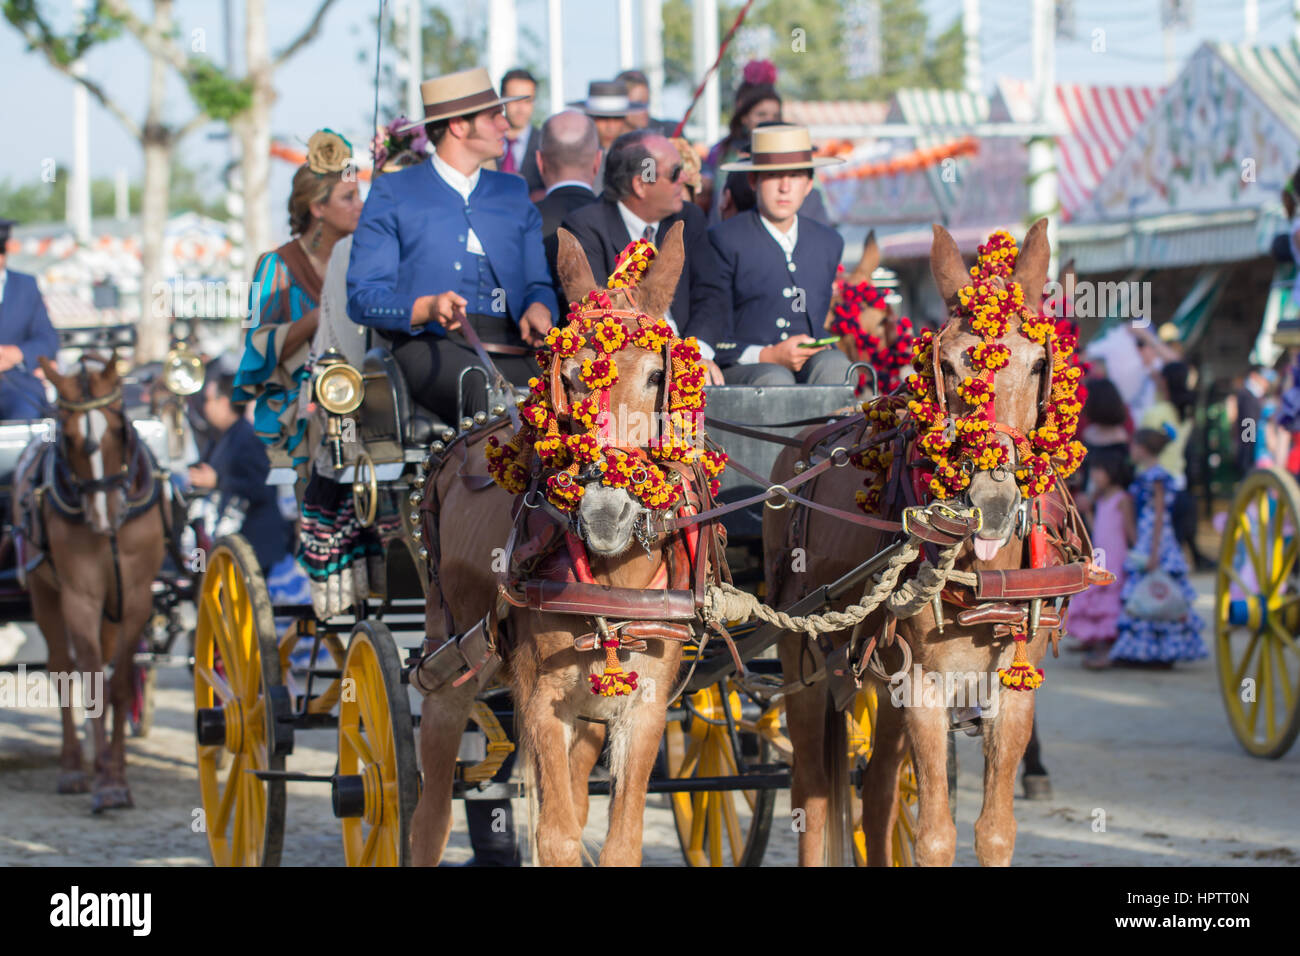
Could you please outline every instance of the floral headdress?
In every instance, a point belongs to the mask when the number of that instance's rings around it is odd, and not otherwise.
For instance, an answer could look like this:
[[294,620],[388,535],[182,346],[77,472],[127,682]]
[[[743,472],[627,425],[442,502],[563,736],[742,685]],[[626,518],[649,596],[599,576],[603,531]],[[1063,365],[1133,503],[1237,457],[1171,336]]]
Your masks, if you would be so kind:
[[[928,493],[939,500],[953,497],[968,488],[973,472],[1007,465],[1007,448],[994,438],[995,373],[1009,362],[1010,350],[1002,341],[1017,317],[1020,335],[1047,347],[1052,363],[1051,394],[1041,418],[1019,448],[1015,476],[1023,496],[1030,498],[1050,492],[1059,478],[1066,478],[1076,470],[1087,451],[1075,437],[1082,405],[1077,393],[1082,373],[1076,358],[1077,334],[1065,323],[1025,308],[1022,287],[1010,279],[1019,252],[1011,235],[998,231],[979,249],[978,264],[970,270],[972,282],[958,290],[957,314],[982,341],[966,350],[976,374],[963,378],[956,391],[971,410],[960,416],[947,416],[939,402],[933,367],[935,335],[926,330],[912,343],[913,366],[919,370],[908,377],[902,397],[889,396],[863,406],[876,427],[895,427],[907,413],[916,422],[918,454],[931,465],[922,472]],[[880,504],[880,495],[892,453],[871,448],[859,457],[858,465],[869,471],[866,492],[858,492],[858,504],[871,514]]]
[[[710,491],[716,495],[727,455],[699,447],[699,426],[705,406],[705,371],[696,339],[678,339],[666,321],[641,313],[635,315],[636,329],[631,332],[614,312],[608,291],[597,289],[571,305],[567,325],[551,329],[538,359],[544,374],[529,381],[529,396],[520,403],[521,428],[507,443],[491,436],[486,453],[489,473],[498,484],[515,495],[525,492],[534,469],[543,477],[541,487],[547,500],[562,512],[576,511],[586,489],[577,479],[580,473],[597,474],[605,486],[625,489],[651,511],[674,508],[683,494],[677,472],[661,467],[660,462],[700,463],[709,479]],[[610,389],[618,379],[617,354],[632,345],[655,353],[667,350],[671,367],[666,419],[646,450],[617,448],[610,442]],[[567,410],[568,430],[564,430],[550,391],[554,365],[574,356],[586,346],[596,351],[596,358],[584,359],[579,375],[592,392]],[[653,243],[639,239],[625,247],[606,286],[610,289],[633,288],[644,275],[656,253]]]
[[307,143],[307,164],[312,171],[318,175],[342,172],[350,166],[353,155],[352,146],[348,140],[332,130],[325,128],[312,134]]
[[401,130],[412,122],[404,116],[400,116],[387,126],[378,132],[372,141],[371,148],[374,167],[382,170],[390,158],[408,150],[422,156],[427,151],[428,139],[425,125],[421,124],[409,129]]

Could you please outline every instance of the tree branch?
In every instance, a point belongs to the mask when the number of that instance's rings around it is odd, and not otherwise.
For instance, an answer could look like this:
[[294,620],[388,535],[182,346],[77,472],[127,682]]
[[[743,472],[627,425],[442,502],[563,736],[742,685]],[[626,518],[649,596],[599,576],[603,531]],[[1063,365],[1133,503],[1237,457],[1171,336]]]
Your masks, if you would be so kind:
[[313,18],[301,34],[273,58],[272,70],[277,69],[314,39],[321,28],[325,15],[337,0],[322,0]]
[[160,31],[154,25],[143,22],[134,12],[124,0],[104,0],[105,6],[150,53],[168,63],[183,76],[188,77],[191,71],[191,63],[184,52],[173,39]]
[[173,139],[174,142],[178,142],[208,123],[212,122],[212,118],[205,112],[201,110],[175,132]]
[[137,140],[143,140],[143,131],[139,125],[123,108],[113,101],[98,83],[84,76],[80,76],[73,72],[70,66],[62,63],[42,44],[37,47],[42,50],[51,66],[83,87],[124,126],[130,135]]

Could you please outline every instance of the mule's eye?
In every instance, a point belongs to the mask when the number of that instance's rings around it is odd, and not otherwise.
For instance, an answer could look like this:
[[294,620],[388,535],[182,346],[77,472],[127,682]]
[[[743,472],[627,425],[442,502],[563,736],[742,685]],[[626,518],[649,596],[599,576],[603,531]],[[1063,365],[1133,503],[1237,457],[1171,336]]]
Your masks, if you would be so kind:
[[1035,364],[1032,369],[1032,374],[1036,376],[1042,375],[1046,369],[1046,358],[1040,358]]
[[650,373],[647,379],[647,386],[654,387],[658,387],[662,385],[664,380],[664,373],[662,369],[656,369]]

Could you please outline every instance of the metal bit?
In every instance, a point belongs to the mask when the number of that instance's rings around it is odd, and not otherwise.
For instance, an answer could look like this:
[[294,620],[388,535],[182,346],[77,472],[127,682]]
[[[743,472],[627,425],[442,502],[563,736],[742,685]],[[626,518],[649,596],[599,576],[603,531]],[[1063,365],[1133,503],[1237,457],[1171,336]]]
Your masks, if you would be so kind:
[[944,622],[941,593],[935,593],[931,600],[933,613],[935,617],[939,634],[943,636],[944,630]]

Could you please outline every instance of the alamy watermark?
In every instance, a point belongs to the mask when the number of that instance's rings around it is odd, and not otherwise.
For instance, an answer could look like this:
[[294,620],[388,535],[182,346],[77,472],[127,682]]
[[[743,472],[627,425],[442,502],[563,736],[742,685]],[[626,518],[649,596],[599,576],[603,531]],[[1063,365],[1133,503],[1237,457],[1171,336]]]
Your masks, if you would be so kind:
[[911,671],[895,677],[890,681],[890,702],[895,707],[928,707],[979,708],[981,715],[990,718],[995,717],[998,711],[1001,682],[997,674],[983,671],[953,672],[923,671],[921,664],[914,664]]
[[255,324],[251,318],[260,314],[261,283],[232,280],[186,278],[178,274],[167,281],[154,283],[151,292],[151,315],[156,318],[238,318],[245,327]]
[[65,672],[37,670],[28,671],[26,665],[19,664],[16,671],[0,672],[0,709],[43,709],[81,706],[87,718],[96,719],[103,715],[106,706],[104,671],[86,672]]
[[1071,307],[1067,313],[1079,318],[1099,318],[1114,317],[1132,320],[1135,327],[1144,328],[1151,324],[1151,283],[1142,281],[1093,282],[1076,280],[1074,273],[1067,273],[1063,283],[1055,280],[1048,281],[1044,286],[1043,297],[1045,303],[1059,304],[1063,301]]

